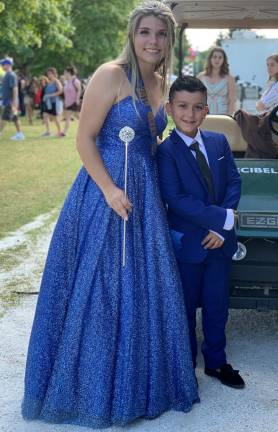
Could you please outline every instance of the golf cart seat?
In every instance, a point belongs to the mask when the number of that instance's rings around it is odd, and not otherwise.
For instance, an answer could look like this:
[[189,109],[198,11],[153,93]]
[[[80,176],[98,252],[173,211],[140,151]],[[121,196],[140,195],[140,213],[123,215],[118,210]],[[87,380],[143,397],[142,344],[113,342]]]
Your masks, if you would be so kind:
[[226,137],[228,141],[232,151],[237,157],[243,156],[247,148],[247,144],[242,135],[241,130],[235,120],[231,117],[227,115],[207,115],[201,127],[205,130],[213,131],[223,133]]

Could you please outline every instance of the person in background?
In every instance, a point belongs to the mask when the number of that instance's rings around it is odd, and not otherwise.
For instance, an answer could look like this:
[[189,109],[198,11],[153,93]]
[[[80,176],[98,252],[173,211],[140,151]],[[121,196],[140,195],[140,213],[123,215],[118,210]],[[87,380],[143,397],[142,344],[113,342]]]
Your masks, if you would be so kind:
[[26,81],[25,91],[24,102],[25,106],[29,123],[31,126],[33,122],[33,114],[35,103],[35,96],[37,92],[38,87],[38,83],[36,78],[32,77],[34,78],[28,79]]
[[[42,91],[40,80],[40,79],[41,78],[37,79],[37,83],[36,90],[34,98],[34,109],[36,109],[40,110],[41,107]],[[37,118],[41,118],[40,113],[37,116]]]
[[1,64],[5,72],[6,72],[2,81],[2,90],[3,110],[1,118],[0,127],[0,137],[7,121],[13,121],[15,125],[16,130],[16,134],[10,138],[15,141],[25,140],[25,136],[21,130],[21,125],[18,116],[18,84],[17,77],[15,73],[12,69],[13,65],[13,60],[7,57],[1,61]]
[[39,108],[40,112],[39,116],[43,121],[44,124],[44,118],[43,113],[46,112],[46,105],[44,99],[45,88],[49,82],[48,77],[44,75],[39,78],[39,84],[37,93],[36,98],[39,102]]
[[64,130],[62,133],[65,137],[67,133],[70,126],[71,119],[74,112],[79,119],[80,102],[81,92],[81,84],[80,80],[76,76],[76,69],[72,66],[70,66],[65,69],[64,74],[65,79],[63,91],[64,95],[65,124]]
[[2,83],[3,77],[5,73],[0,63],[0,116],[2,113],[2,108],[3,104],[2,97]]
[[229,66],[227,56],[224,50],[220,47],[212,47],[208,55],[204,71],[199,74],[198,77],[205,85],[207,89],[208,99],[209,114],[224,114],[232,116],[235,110],[236,94],[236,85],[234,77],[229,74]]
[[247,144],[247,149],[245,155],[246,158],[263,159],[278,159],[278,147],[277,136],[272,135],[269,123],[269,119],[271,112],[278,104],[278,54],[276,53],[269,56],[266,60],[267,69],[269,77],[266,88],[256,105],[258,115],[253,115],[243,110],[238,110],[234,115],[234,117],[241,129],[242,134]]
[[63,90],[62,85],[60,81],[57,76],[57,72],[54,67],[50,67],[47,71],[48,82],[45,87],[44,91],[43,100],[44,104],[43,115],[44,122],[46,129],[42,136],[46,137],[51,135],[50,128],[50,119],[55,123],[57,130],[57,137],[61,137],[64,136],[61,131],[60,116],[63,110],[63,103],[61,97]]
[[269,77],[266,88],[256,106],[259,115],[263,115],[263,114],[271,112],[273,108],[278,105],[278,54],[272,54],[266,59],[267,69]]
[[21,71],[18,75],[18,106],[20,114],[20,116],[25,117],[26,113],[25,104],[24,100],[25,96],[26,79],[24,73],[22,72]]

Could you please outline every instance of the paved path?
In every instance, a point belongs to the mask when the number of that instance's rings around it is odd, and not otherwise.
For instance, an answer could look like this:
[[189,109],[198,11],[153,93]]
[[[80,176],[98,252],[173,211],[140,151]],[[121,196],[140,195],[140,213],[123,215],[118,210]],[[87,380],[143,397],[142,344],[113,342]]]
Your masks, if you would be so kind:
[[[254,311],[234,310],[231,314],[227,332],[228,345],[227,349],[229,361],[240,370],[247,383],[246,390],[234,390],[223,386],[214,379],[204,376],[202,368],[202,358],[199,362],[200,366],[197,370],[201,403],[195,406],[191,412],[187,414],[169,412],[154,421],[138,421],[131,426],[124,429],[117,428],[107,429],[108,432],[176,432],[278,432],[278,311],[263,313]],[[22,419],[20,413],[20,406],[23,389],[23,380],[26,352],[34,311],[37,295],[26,295],[20,305],[7,311],[0,322],[0,432],[83,432],[91,430],[83,427],[60,425],[53,425],[37,422],[26,423]],[[49,240],[50,230],[45,241],[37,242],[32,249],[37,258],[39,253],[44,255]],[[40,274],[36,269],[29,268],[33,275]],[[34,276],[32,284],[40,284]],[[201,326],[198,321],[199,339]]]

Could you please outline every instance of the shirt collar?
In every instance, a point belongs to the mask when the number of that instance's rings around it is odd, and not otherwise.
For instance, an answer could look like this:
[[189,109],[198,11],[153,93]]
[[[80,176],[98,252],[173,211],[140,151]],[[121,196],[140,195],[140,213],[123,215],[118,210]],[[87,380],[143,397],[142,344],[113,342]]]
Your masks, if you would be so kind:
[[201,145],[203,142],[201,135],[200,129],[198,127],[198,130],[194,138],[188,136],[176,129],[175,130],[176,132],[182,139],[188,147],[195,141],[196,141]]

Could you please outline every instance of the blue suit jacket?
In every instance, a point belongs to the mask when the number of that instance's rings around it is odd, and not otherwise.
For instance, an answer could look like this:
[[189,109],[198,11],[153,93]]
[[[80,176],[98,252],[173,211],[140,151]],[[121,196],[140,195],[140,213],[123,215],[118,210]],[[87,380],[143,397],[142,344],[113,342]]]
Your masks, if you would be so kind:
[[223,230],[227,213],[226,208],[236,209],[239,203],[241,187],[241,180],[228,143],[223,134],[205,131],[201,131],[202,138],[205,146],[213,178],[216,203],[211,203],[207,187],[201,173],[195,157],[177,133],[173,131],[170,135],[158,148],[158,164],[162,197],[166,203],[170,228],[181,233],[178,257],[182,260],[188,262],[202,262],[209,252],[200,244],[210,229],[222,235],[225,239],[223,246],[219,250],[210,251],[219,255],[231,258],[237,249],[237,242],[234,228],[230,231]]

